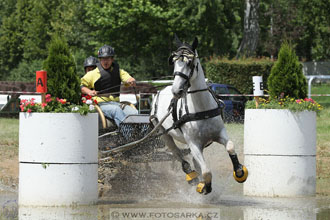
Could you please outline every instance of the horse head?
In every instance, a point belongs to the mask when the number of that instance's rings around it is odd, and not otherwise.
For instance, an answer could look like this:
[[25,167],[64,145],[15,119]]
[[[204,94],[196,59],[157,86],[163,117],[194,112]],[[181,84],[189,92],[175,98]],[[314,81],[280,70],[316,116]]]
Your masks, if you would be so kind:
[[175,38],[178,49],[172,53],[169,59],[169,64],[174,66],[174,72],[173,70],[174,77],[174,81],[172,87],[172,92],[175,98],[181,98],[187,91],[190,86],[190,82],[195,78],[197,74],[193,74],[196,72],[197,54],[196,49],[198,44],[198,40],[196,37],[191,45],[185,42],[181,42],[175,34]]

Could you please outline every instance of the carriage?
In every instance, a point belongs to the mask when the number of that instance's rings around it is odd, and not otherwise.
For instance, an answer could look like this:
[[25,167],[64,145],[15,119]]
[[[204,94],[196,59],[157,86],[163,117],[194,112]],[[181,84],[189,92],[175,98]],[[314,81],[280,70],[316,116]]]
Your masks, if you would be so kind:
[[[157,92],[156,88],[150,84],[138,82],[134,88],[122,86],[120,91],[122,108],[128,105],[138,110],[138,114],[134,115],[128,115],[118,128],[112,119],[106,117],[98,105],[95,106],[99,116],[99,139],[100,161],[104,163],[114,163],[120,161],[142,162],[161,161],[166,161],[171,160],[172,156],[170,151],[166,150],[164,142],[161,139],[159,134],[149,135],[154,127],[149,119],[152,99]],[[127,145],[134,143],[131,147],[126,147]]]

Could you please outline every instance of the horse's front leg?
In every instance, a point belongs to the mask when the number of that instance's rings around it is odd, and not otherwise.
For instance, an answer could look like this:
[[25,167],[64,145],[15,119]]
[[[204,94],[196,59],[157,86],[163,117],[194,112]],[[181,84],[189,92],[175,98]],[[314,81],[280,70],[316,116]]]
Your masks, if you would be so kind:
[[225,128],[223,126],[223,130],[222,128],[220,135],[219,143],[224,145],[231,159],[233,166],[233,175],[236,181],[240,183],[241,183],[245,182],[248,176],[248,171],[246,167],[244,165],[240,164],[236,153],[235,150],[234,143],[228,139],[228,136]]
[[[161,137],[167,147],[170,149],[174,156],[176,160],[177,160],[181,163],[182,167],[182,169],[186,174],[186,180],[189,184],[193,184],[197,182],[198,182],[198,174],[194,169],[193,171],[189,163],[185,160],[181,150],[178,147],[171,136],[167,134],[163,134],[162,137]],[[162,127],[161,126],[161,131],[163,132],[166,130]]]
[[201,170],[203,179],[197,186],[197,192],[198,192],[205,195],[211,192],[212,190],[211,184],[212,182],[212,176],[211,172],[206,165],[205,160],[203,154],[202,146],[200,146],[194,143],[188,143],[189,148],[190,146],[191,153],[195,162],[197,163]]

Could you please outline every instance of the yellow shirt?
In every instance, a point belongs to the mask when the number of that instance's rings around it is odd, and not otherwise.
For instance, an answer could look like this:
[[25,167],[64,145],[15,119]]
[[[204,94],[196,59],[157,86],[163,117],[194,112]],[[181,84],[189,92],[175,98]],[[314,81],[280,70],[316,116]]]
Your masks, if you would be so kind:
[[[101,76],[100,72],[98,68],[95,68],[95,69],[86,73],[81,79],[81,86],[84,86],[90,89],[94,89],[94,84]],[[119,102],[119,95],[118,97],[114,97],[111,95],[108,97],[95,97],[92,99],[96,99],[97,102],[102,102],[115,101]],[[120,69],[120,78],[122,82],[126,82],[127,80],[131,78],[131,76],[124,70]]]

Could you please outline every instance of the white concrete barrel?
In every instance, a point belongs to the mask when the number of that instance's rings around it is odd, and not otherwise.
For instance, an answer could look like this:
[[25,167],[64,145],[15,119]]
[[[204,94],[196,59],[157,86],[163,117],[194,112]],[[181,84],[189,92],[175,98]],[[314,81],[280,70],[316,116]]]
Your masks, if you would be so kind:
[[316,113],[307,111],[294,113],[288,110],[268,109],[245,109],[244,136],[244,146],[245,164],[249,171],[249,176],[247,180],[244,184],[244,195],[257,196],[267,196],[271,197],[280,196],[286,197],[299,196],[310,196],[315,195],[316,187]]
[[19,132],[19,205],[50,206],[89,204],[96,203],[98,198],[98,117],[97,113],[90,113],[86,116],[82,116],[78,113],[20,113]]

